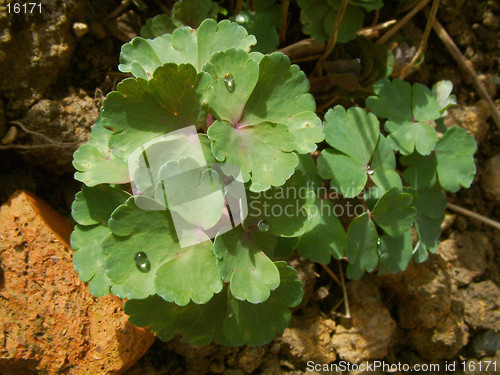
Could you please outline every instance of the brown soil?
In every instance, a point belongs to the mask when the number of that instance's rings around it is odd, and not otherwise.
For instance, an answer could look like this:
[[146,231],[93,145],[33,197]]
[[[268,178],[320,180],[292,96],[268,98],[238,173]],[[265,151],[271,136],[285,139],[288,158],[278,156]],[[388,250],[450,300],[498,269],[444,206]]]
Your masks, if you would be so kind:
[[[439,252],[421,265],[412,264],[403,274],[380,277],[367,274],[362,280],[348,283],[348,290],[351,306],[351,319],[342,318],[341,290],[320,266],[297,260],[301,278],[307,280],[305,302],[295,310],[290,328],[263,348],[229,348],[215,345],[195,349],[176,340],[166,344],[158,340],[127,375],[190,374],[306,374],[308,361],[329,363],[340,360],[352,361],[382,360],[412,364],[440,363],[443,370],[445,361],[483,360],[494,358],[500,367],[499,337],[500,321],[500,232],[476,220],[449,211],[446,219]],[[144,13],[132,6],[117,22],[104,19],[121,3],[117,0],[96,3],[83,1],[67,1],[63,12],[54,6],[41,20],[13,21],[0,14],[0,72],[0,95],[0,140],[11,126],[17,126],[18,133],[12,144],[24,145],[22,149],[0,149],[0,204],[18,189],[27,189],[44,199],[70,222],[70,205],[80,185],[72,177],[71,155],[78,145],[87,139],[103,98],[124,76],[117,71],[119,49],[124,39],[137,32],[139,21],[160,11],[153,7]],[[431,85],[442,78],[453,81],[460,105],[450,111],[449,123],[465,127],[479,141],[476,156],[478,172],[471,188],[451,195],[452,202],[500,222],[500,205],[494,194],[485,191],[481,183],[489,159],[500,153],[500,133],[470,83],[432,32],[424,63],[407,79]],[[500,45],[500,1],[442,0],[438,17],[482,78],[494,99],[499,91]],[[401,33],[408,38],[420,37],[425,27],[426,18],[420,13]],[[80,39],[71,31],[74,21],[89,24],[90,31]],[[44,149],[33,147],[47,142],[45,136],[58,144]],[[381,14],[381,19],[389,19],[392,10],[389,6]],[[292,40],[297,28],[291,25]],[[24,131],[16,122],[33,133]],[[334,271],[338,264],[330,264]]]

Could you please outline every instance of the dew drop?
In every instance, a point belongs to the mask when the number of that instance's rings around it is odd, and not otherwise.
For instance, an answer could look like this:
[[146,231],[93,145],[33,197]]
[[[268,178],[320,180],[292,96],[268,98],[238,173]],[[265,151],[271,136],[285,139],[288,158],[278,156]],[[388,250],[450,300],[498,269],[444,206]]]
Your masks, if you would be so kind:
[[262,232],[267,232],[270,228],[269,224],[264,220],[260,220],[257,225],[258,229]]
[[146,253],[142,252],[139,252],[135,254],[134,259],[137,269],[141,272],[146,273],[150,271],[151,269],[151,265]]
[[233,76],[231,73],[227,73],[224,77],[224,82],[227,89],[230,93],[234,92],[235,86],[235,84]]
[[369,167],[367,169],[367,174],[369,175],[373,175],[374,171]]

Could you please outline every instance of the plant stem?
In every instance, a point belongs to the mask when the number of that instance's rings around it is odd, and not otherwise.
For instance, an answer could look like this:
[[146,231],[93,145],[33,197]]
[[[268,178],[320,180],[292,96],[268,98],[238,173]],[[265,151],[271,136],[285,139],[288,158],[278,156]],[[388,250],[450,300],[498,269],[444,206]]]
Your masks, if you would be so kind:
[[472,81],[473,86],[478,93],[480,97],[486,101],[490,109],[494,122],[500,130],[500,113],[492,99],[483,85],[479,80],[473,68],[467,61],[454,42],[436,17],[432,25],[434,30],[450,53],[454,58],[465,73],[469,74]]
[[281,5],[282,9],[282,21],[281,26],[279,30],[279,41],[281,42],[285,41],[288,25],[288,19],[289,1],[282,1]]
[[344,295],[345,307],[345,317],[347,318],[351,318],[347,291],[345,283],[345,279],[344,276],[341,261],[340,263],[340,259],[338,262],[340,278],[342,283],[342,290]]
[[429,0],[423,0],[408,13],[395,25],[385,34],[375,43],[383,44],[388,40],[403,26],[421,10],[426,5],[431,1]]
[[447,204],[447,208],[459,213],[470,217],[480,221],[493,227],[497,229],[500,229],[500,223],[484,216],[464,208],[449,202]]
[[407,76],[424,51],[425,47],[426,47],[429,35],[436,16],[440,1],[441,0],[434,0],[431,9],[423,36],[418,49],[416,53],[413,57],[410,63],[405,67],[403,69],[400,75],[400,78],[403,79]]
[[322,76],[322,68],[321,66],[323,62],[333,50],[336,44],[338,37],[338,33],[341,23],[343,17],[349,0],[342,0],[341,4],[340,4],[332,31],[326,47],[322,57],[318,61],[316,65],[316,71]]
[[329,275],[338,285],[342,287],[342,283],[340,280],[333,272],[328,266],[322,263],[319,264],[322,266],[322,267]]
[[243,1],[244,0],[237,0],[236,3],[234,13],[235,15],[240,13],[242,11]]

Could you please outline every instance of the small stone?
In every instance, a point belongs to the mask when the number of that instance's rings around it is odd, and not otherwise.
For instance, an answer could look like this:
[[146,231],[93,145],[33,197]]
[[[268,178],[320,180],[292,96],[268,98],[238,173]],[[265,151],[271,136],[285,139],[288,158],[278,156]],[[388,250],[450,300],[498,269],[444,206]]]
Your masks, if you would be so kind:
[[72,27],[74,34],[79,38],[80,38],[87,34],[89,30],[89,28],[87,24],[80,22],[75,22]]
[[17,127],[13,126],[11,126],[5,135],[1,140],[1,142],[4,146],[5,145],[11,144],[16,140],[18,133]]
[[472,348],[475,356],[482,358],[486,356],[495,354],[495,352],[500,350],[500,332],[496,332],[492,330],[489,330],[475,337],[472,344]]
[[499,23],[500,21],[499,17],[489,10],[488,10],[483,13],[483,17],[482,21],[485,26],[493,30],[495,30],[499,27]]
[[500,153],[491,158],[486,162],[484,167],[483,172],[481,179],[481,185],[487,197],[492,200],[500,201]]
[[468,106],[453,106],[448,110],[448,114],[444,121],[446,126],[449,127],[456,126],[464,128],[468,133],[474,136],[477,142],[481,142],[485,137],[489,130],[489,125],[487,121],[491,113],[489,106],[485,101],[481,100],[474,105]]
[[498,331],[500,330],[500,289],[491,279],[477,283],[473,283],[466,290],[460,290],[460,299],[463,303],[465,311],[464,313],[465,321],[468,325],[474,329],[488,329]]
[[396,329],[396,323],[387,307],[383,304],[380,292],[376,284],[372,281],[364,279],[349,282],[348,289],[349,302],[351,306],[351,319],[346,320],[337,325],[335,332],[332,337],[332,345],[336,350],[339,357],[352,363],[358,363],[368,360],[384,358],[387,354],[393,342]]
[[0,208],[0,242],[3,246],[0,256],[0,301],[0,370],[2,374],[44,373],[85,374],[123,373],[140,358],[154,341],[154,337],[148,329],[135,327],[128,320],[122,309],[122,302],[112,295],[94,298],[74,270],[71,257],[73,253],[67,242],[72,227],[50,207],[35,197],[25,192],[16,192],[9,201]]
[[488,93],[492,98],[496,98],[497,87],[495,83],[494,78],[491,74],[479,74],[477,77],[478,79],[483,85]]

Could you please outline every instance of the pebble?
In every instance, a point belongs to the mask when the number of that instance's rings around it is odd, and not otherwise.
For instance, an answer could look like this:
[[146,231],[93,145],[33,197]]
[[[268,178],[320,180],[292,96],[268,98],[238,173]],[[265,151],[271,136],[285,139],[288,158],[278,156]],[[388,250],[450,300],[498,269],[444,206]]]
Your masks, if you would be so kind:
[[80,22],[77,22],[73,24],[72,28],[75,35],[79,38],[83,37],[84,35],[88,33],[89,29],[88,25],[84,23]]
[[483,174],[481,178],[481,185],[488,198],[493,200],[500,201],[500,154],[497,154],[488,160],[485,164],[483,170]]
[[18,132],[17,127],[13,126],[12,125],[6,133],[5,136],[1,139],[1,143],[4,145],[12,144],[16,139],[18,134]]

